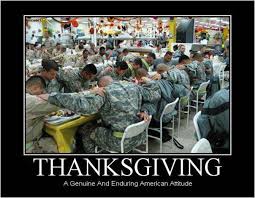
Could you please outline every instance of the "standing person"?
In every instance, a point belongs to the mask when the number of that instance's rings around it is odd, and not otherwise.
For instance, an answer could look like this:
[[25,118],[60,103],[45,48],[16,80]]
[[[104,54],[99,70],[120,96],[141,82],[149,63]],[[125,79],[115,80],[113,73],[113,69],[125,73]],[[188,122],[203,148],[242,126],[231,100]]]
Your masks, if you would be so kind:
[[108,45],[110,49],[113,49],[114,47],[114,39],[113,39],[111,34],[109,34],[107,39],[106,46]]
[[167,46],[168,41],[166,40],[168,39],[165,31],[162,36],[159,37],[159,44],[163,45],[162,46],[162,48],[166,48]]

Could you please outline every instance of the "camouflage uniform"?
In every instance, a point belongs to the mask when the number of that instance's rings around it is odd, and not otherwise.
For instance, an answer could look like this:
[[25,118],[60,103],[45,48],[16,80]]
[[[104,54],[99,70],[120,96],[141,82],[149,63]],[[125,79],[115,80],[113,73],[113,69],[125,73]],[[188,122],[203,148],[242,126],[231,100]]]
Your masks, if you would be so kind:
[[[146,106],[142,106],[142,102],[148,103],[158,101],[161,95],[154,92],[159,88],[152,85],[144,88],[135,84],[124,81],[114,82],[105,88],[106,92],[104,97],[98,96],[100,95],[78,93],[66,94],[52,94],[49,97],[49,102],[67,108],[76,112],[80,112],[84,114],[92,114],[99,113],[102,120],[102,124],[96,126],[91,124],[84,125],[78,132],[82,137],[84,151],[87,153],[94,153],[95,145],[96,145],[105,150],[111,150],[120,151],[120,143],[122,135],[127,126],[139,122],[139,119],[137,113],[144,110],[150,110]],[[133,147],[140,144],[145,140],[146,134],[143,133],[138,136],[129,139],[124,143],[126,151],[132,150]]]
[[213,75],[213,64],[211,60],[209,59],[204,59],[203,63],[205,67],[206,78],[206,82],[207,80],[211,80],[210,79]]
[[180,70],[175,67],[175,68],[169,71],[165,77],[165,79],[170,81],[171,82],[175,84],[182,84],[184,87],[189,88],[190,86],[190,80],[188,75],[186,71],[184,70]]
[[198,89],[201,83],[205,82],[206,80],[205,67],[203,63],[204,62],[193,61],[192,63],[187,65],[187,68],[191,83],[191,87],[192,85],[194,89]]
[[53,57],[57,56],[61,54],[61,51],[56,49],[57,48],[53,49],[52,54]]
[[62,86],[56,79],[54,79],[50,81],[49,80],[45,80],[46,84],[46,92],[49,93],[57,92],[61,92]]
[[44,134],[43,133],[44,117],[45,116],[51,112],[59,110],[59,107],[58,107],[47,102],[34,95],[29,95],[31,94],[26,93],[26,132],[25,130],[26,138],[26,153],[56,153],[58,152],[56,143],[54,141],[51,137],[45,138],[40,137]]
[[83,60],[85,59],[82,57],[81,57],[76,61],[75,66],[76,67],[80,68],[84,68],[84,65],[85,67],[88,63],[89,64],[88,58],[87,60]]
[[99,74],[98,78],[101,78],[103,76],[111,76],[113,80],[119,81],[124,79],[124,75],[120,76],[122,75],[117,74],[115,70],[109,72],[105,72],[103,71]]
[[105,54],[104,56],[99,55],[101,54],[97,54],[93,56],[90,56],[90,59],[89,59],[91,63],[96,64],[100,63],[104,63],[106,59],[106,58]]
[[67,70],[60,69],[58,73],[56,78],[59,83],[60,83],[63,88],[64,86],[64,92],[66,93],[79,92],[86,89],[89,89],[89,86],[90,80],[86,80],[80,75],[80,71],[78,68],[76,68],[72,69],[67,71]]

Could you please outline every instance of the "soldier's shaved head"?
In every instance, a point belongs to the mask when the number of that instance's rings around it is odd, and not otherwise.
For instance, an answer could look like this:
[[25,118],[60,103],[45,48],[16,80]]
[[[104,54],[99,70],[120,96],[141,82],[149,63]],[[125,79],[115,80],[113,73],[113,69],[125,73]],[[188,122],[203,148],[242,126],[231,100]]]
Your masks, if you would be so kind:
[[98,84],[99,87],[105,87],[113,82],[113,80],[111,76],[104,76],[100,78]]

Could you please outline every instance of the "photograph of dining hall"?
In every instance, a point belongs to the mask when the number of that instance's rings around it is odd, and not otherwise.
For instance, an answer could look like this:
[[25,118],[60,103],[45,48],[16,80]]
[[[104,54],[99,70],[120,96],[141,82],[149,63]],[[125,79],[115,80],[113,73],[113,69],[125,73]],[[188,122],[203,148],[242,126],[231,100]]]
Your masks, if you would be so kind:
[[136,154],[142,153],[159,154],[194,154],[199,153],[210,154],[231,154],[230,107],[231,85],[231,20],[230,16],[24,16],[24,95],[25,105],[24,154],[40,153],[97,154],[119,153]]

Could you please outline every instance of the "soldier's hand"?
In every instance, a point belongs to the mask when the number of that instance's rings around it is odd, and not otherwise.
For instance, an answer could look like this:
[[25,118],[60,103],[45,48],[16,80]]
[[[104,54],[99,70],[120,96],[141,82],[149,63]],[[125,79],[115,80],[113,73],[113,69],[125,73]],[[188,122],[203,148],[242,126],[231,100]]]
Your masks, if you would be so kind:
[[49,96],[49,94],[40,94],[42,95],[38,95],[36,96],[42,99],[47,101]]
[[158,73],[153,76],[152,77],[153,80],[160,80],[161,79],[161,75]]
[[94,87],[94,88],[90,90],[90,92],[101,96],[104,97],[105,93],[105,88],[103,87]]
[[105,70],[105,72],[112,72],[112,67],[108,66]]
[[147,115],[149,114],[145,112],[141,112],[137,114],[141,120],[145,120],[143,121],[148,122],[150,119],[149,115]]

